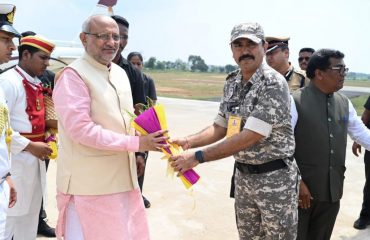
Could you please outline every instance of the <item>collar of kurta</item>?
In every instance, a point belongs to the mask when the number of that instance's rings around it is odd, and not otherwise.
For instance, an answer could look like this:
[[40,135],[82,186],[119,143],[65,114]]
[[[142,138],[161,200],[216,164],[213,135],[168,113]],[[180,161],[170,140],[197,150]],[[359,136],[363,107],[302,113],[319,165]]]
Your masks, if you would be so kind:
[[313,82],[314,81],[310,81],[309,85],[307,87],[311,89],[318,94],[323,95],[324,95],[328,98],[334,97],[333,96],[334,93],[327,94],[322,92]]
[[111,63],[107,66],[102,64],[98,62],[86,52],[85,52],[81,58],[85,60],[98,69],[104,71],[110,71],[112,63]]

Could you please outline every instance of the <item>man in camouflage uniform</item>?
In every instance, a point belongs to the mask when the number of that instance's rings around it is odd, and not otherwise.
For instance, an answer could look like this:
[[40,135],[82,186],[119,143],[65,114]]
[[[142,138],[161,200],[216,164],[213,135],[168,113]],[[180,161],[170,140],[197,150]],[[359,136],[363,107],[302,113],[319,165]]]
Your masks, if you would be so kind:
[[292,64],[289,61],[289,49],[288,42],[290,38],[288,37],[266,37],[266,41],[268,42],[268,48],[266,54],[267,63],[278,72],[283,75],[288,83],[289,88],[291,92],[308,85],[309,81],[304,71],[294,68]]
[[266,64],[264,57],[267,48],[262,27],[256,23],[244,23],[235,26],[232,31],[230,44],[234,59],[240,68],[228,76],[224,88],[224,92],[218,113],[213,124],[200,132],[184,138],[174,139],[174,142],[186,149],[208,145],[222,139],[227,135],[227,138],[214,145],[208,146],[194,153],[188,151],[180,155],[171,157],[173,168],[181,173],[201,163],[220,159],[234,155],[237,167],[235,175],[235,208],[237,223],[240,239],[282,239],[287,240],[296,238],[298,213],[297,190],[299,178],[296,165],[292,157],[295,146],[292,128],[290,122],[290,99],[288,85],[283,77]]

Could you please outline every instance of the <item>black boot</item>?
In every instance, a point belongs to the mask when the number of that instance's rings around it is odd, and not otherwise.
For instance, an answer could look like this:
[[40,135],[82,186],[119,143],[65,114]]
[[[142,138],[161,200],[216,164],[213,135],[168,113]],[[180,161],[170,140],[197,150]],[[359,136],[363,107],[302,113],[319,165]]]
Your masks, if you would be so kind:
[[151,205],[150,201],[143,196],[142,195],[143,199],[143,200],[145,208],[150,208],[151,206]]
[[40,219],[39,221],[37,234],[44,235],[42,236],[49,237],[56,237],[55,232],[55,228],[50,227],[45,221],[46,220]]
[[369,224],[370,226],[370,219],[367,219],[359,217],[354,223],[354,226],[353,227],[360,230],[366,229]]

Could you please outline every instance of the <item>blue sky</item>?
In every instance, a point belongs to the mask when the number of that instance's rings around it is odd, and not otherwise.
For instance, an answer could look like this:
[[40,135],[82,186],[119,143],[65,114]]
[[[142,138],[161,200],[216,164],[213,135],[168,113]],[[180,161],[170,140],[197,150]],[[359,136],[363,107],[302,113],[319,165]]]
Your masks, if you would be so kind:
[[[237,23],[254,21],[260,23],[263,27],[266,35],[290,36],[290,61],[297,66],[298,51],[301,47],[326,48],[334,48],[346,53],[345,61],[351,71],[370,73],[370,62],[368,58],[370,54],[370,31],[368,26],[370,22],[370,0],[312,0],[308,1],[290,0],[275,1],[271,0],[260,1],[238,0],[118,0],[113,13],[121,15],[128,19],[130,23],[129,42],[124,52],[125,56],[131,51],[140,51],[146,60],[153,55],[159,60],[168,60],[173,61],[179,58],[186,61],[189,55],[200,55],[207,64],[220,65],[235,64],[231,56],[229,45],[230,30]],[[20,31],[32,30],[53,40],[78,41],[78,36],[83,22],[91,13],[103,11],[95,7],[98,0],[22,0],[4,1],[0,2],[10,2],[17,5],[17,11],[15,17],[15,28]]]

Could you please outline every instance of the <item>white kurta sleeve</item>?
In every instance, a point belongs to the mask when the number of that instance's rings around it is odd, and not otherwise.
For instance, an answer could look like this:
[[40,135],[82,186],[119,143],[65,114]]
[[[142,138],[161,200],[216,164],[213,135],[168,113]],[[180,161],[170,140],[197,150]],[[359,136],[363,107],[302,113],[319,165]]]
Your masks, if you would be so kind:
[[352,139],[353,140],[365,148],[369,151],[370,151],[370,131],[364,124],[357,115],[356,111],[353,106],[350,100],[348,100],[349,104],[349,112],[348,133]]
[[17,132],[13,131],[12,136],[11,146],[10,149],[11,153],[16,154],[24,150],[26,147],[30,142],[30,140],[22,136]]
[[291,123],[293,131],[294,131],[296,125],[298,120],[298,113],[296,107],[295,102],[292,96],[291,97]]

